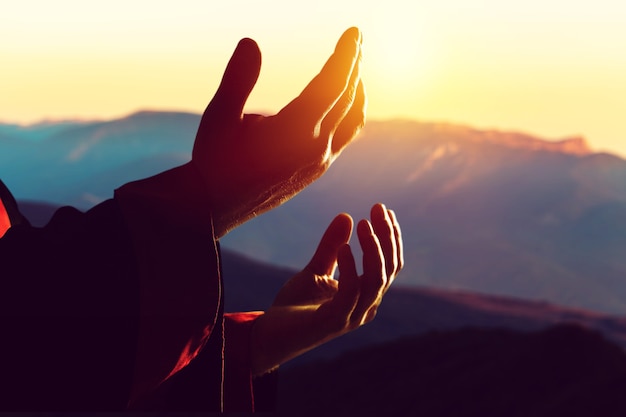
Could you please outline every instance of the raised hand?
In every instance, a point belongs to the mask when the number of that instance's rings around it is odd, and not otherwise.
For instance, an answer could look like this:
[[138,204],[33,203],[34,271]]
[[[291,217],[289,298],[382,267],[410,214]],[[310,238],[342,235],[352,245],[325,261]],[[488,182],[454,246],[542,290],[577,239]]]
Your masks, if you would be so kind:
[[[357,226],[357,234],[363,253],[363,273],[359,276],[348,241],[351,235],[352,219],[348,215],[342,214],[336,217],[325,232],[315,253],[308,265],[285,284],[278,294],[273,304],[255,324],[252,338],[253,372],[260,374],[327,341],[357,328],[373,319],[385,293],[403,266],[403,252],[400,228],[394,213],[378,203],[371,209],[371,222],[362,219]],[[333,278],[337,265],[339,269],[339,281]]]
[[209,193],[216,236],[220,237],[233,228],[251,218],[283,203],[322,175],[347,144],[352,140],[364,124],[366,99],[363,83],[360,78],[361,46],[361,35],[358,29],[350,28],[341,36],[334,51],[320,72],[296,98],[275,115],[269,117],[243,113],[244,105],[258,78],[261,65],[261,56],[257,45],[251,38],[240,41],[227,67],[217,92],[205,111],[197,134],[193,152],[192,163],[201,173]]

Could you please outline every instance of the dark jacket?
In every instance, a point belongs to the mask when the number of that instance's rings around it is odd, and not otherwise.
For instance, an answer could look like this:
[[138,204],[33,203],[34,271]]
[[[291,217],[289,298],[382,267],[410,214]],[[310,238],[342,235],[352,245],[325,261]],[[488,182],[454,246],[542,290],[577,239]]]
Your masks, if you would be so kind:
[[[202,227],[188,222],[190,211],[207,209],[206,202],[189,200],[189,187],[202,186],[183,166],[148,179],[128,184],[115,191],[115,197],[98,205],[85,213],[69,207],[60,208],[44,228],[33,228],[20,213],[14,199],[0,181],[0,257],[0,325],[2,329],[1,366],[0,411],[109,411],[134,410],[175,411],[254,411],[254,390],[250,370],[249,333],[257,313],[224,314],[219,246],[214,236],[210,218]],[[181,182],[176,195],[162,195],[163,184],[170,181]]]

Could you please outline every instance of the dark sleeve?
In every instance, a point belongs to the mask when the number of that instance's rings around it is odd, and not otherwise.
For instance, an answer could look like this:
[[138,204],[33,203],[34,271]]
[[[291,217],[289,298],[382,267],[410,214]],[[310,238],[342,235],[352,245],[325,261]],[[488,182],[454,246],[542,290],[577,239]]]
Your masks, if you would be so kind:
[[116,190],[115,195],[131,232],[139,265],[140,295],[140,326],[136,372],[131,407],[140,410],[153,410],[249,412],[255,409],[257,384],[251,378],[250,332],[254,321],[261,313],[244,313],[223,315],[223,291],[218,244],[213,231],[210,200],[201,176],[193,164],[186,164],[155,176],[127,184]]
[[138,285],[135,260],[129,234],[117,203],[109,200],[84,213],[68,207],[59,209],[45,228],[33,228],[26,223],[13,226],[0,241],[0,324],[2,331],[0,358],[0,411],[103,411],[124,409],[128,401],[136,352],[138,320]]

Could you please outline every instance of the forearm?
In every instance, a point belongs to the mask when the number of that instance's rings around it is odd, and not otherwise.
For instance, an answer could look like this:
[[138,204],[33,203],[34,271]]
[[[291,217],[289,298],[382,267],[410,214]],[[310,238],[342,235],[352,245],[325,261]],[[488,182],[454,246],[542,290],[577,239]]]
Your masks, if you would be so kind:
[[186,164],[151,177],[126,184],[115,192],[115,198],[119,203],[129,228],[139,267],[140,297],[140,322],[138,350],[132,401],[141,402],[144,395],[148,395],[165,380],[185,367],[198,353],[211,333],[219,313],[218,309],[221,302],[221,284],[219,276],[218,248],[212,230],[210,206],[203,184],[191,164]]
[[295,307],[272,307],[256,320],[252,329],[251,340],[251,368],[254,376],[262,375],[275,369],[279,366],[319,346],[344,333],[342,326],[335,326],[331,331],[327,328],[321,329],[315,318],[316,311],[319,306],[299,306]]

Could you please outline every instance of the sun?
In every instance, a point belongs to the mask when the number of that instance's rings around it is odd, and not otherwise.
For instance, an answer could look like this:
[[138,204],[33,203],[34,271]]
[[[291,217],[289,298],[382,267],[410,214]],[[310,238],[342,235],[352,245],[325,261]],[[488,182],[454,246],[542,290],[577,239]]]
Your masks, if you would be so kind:
[[396,28],[383,33],[385,35],[372,40],[372,44],[368,48],[371,53],[376,71],[385,78],[396,83],[402,84],[409,81],[417,76],[420,72],[420,44],[413,31],[403,28]]
[[388,22],[379,20],[377,25],[364,31],[364,77],[370,97],[370,108],[378,113],[384,113],[385,117],[396,115],[406,115],[414,111],[410,108],[416,97],[423,96],[427,89],[431,88],[436,77],[436,56],[433,52],[434,49],[422,27],[400,22],[396,19]]

